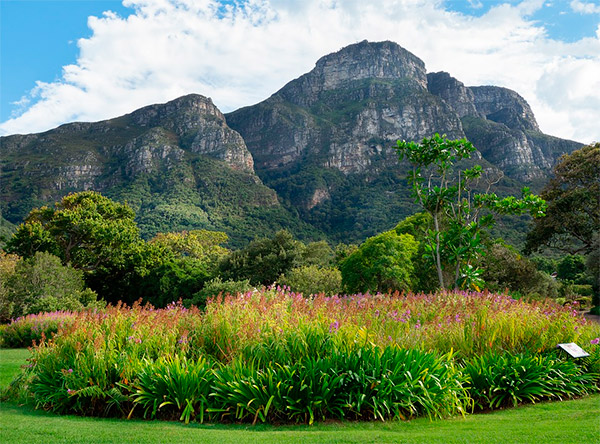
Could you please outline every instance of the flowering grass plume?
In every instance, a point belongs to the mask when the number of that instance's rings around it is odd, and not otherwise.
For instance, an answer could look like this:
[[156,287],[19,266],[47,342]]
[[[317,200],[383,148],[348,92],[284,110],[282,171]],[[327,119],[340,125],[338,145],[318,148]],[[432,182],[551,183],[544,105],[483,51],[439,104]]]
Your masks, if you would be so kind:
[[[600,326],[589,322],[572,309],[547,301],[528,303],[503,294],[480,292],[441,292],[434,294],[361,294],[342,296],[313,295],[310,299],[278,287],[236,295],[219,296],[209,301],[204,311],[174,303],[159,311],[150,306],[110,306],[102,310],[32,316],[16,320],[10,325],[11,333],[58,321],[55,333],[41,335],[23,376],[22,393],[39,407],[56,411],[95,415],[147,415],[151,417],[209,420],[310,422],[325,418],[402,418],[419,415],[438,416],[466,412],[474,402],[469,387],[475,387],[462,368],[482,354],[507,358],[490,358],[490,362],[525,362],[542,369],[570,376],[556,388],[545,386],[541,394],[525,395],[524,400],[581,394],[596,387],[600,365],[598,357]],[[527,357],[555,354],[556,344],[566,342],[588,344],[592,357],[574,367],[564,368],[560,357],[552,358],[553,365],[540,368],[539,361]],[[495,376],[478,385],[479,394],[494,390]],[[447,408],[429,401],[433,399],[443,400]],[[393,373],[395,380],[391,387],[385,385]],[[368,405],[362,401],[367,394],[373,398]],[[1,332],[6,343],[8,329]],[[525,370],[523,384],[529,384]],[[571,387],[569,380],[579,382]]]

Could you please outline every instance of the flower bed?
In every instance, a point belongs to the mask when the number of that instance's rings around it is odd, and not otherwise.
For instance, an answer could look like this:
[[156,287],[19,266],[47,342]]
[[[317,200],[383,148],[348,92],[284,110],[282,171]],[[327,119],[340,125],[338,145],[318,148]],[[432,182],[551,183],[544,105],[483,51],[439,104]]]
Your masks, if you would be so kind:
[[[226,296],[209,302],[204,312],[174,304],[162,310],[137,305],[109,307],[104,310],[73,313],[52,338],[37,345],[21,386],[22,396],[49,410],[94,415],[114,415],[206,421],[265,421],[308,422],[330,418],[386,419],[415,417],[420,415],[443,416],[547,398],[576,396],[597,390],[599,365],[598,346],[592,343],[600,336],[600,326],[588,323],[574,311],[549,302],[525,303],[503,295],[487,293],[444,292],[430,295],[361,295],[307,298],[277,288],[236,296]],[[557,342],[578,342],[593,355],[577,364],[558,354]],[[523,368],[513,375],[506,368]]]

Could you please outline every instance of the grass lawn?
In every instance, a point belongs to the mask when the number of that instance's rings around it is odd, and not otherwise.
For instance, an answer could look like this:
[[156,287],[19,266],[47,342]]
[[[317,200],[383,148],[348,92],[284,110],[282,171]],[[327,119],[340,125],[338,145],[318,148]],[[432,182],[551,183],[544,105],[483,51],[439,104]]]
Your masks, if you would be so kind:
[[[309,443],[487,443],[600,443],[600,394],[581,399],[562,402],[542,403],[486,414],[471,415],[467,417],[433,421],[423,418],[407,422],[331,423],[312,426],[284,426],[186,425],[172,422],[84,418],[73,416],[60,416],[9,403],[3,403],[0,410],[0,442],[7,443],[208,443],[216,442],[220,444],[253,442],[268,443],[280,442]],[[28,356],[27,350],[0,350],[0,384],[5,386]]]

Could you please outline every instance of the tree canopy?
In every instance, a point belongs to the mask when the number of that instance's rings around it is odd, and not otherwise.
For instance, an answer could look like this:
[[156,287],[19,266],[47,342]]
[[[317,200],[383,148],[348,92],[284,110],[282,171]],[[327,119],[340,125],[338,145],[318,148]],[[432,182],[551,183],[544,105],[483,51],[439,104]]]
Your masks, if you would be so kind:
[[418,249],[418,244],[410,234],[399,234],[391,230],[368,239],[344,260],[340,265],[343,286],[347,292],[357,292],[376,291],[385,292],[389,290],[409,290],[413,287],[414,271],[412,259]]
[[494,214],[520,214],[528,212],[535,217],[543,216],[545,208],[545,201],[530,193],[528,188],[523,188],[521,199],[510,196],[502,198],[489,191],[494,180],[488,181],[487,191],[483,193],[475,193],[475,187],[482,179],[484,172],[481,166],[477,165],[455,173],[453,169],[456,163],[464,159],[469,159],[475,148],[467,139],[449,140],[444,136],[436,134],[430,138],[424,138],[421,143],[398,141],[397,149],[400,159],[407,159],[413,167],[408,177],[416,202],[431,216],[432,224],[427,230],[425,255],[435,266],[440,287],[475,287],[482,282],[479,276],[481,272],[475,266],[476,261],[484,252],[480,233],[494,223]]
[[31,211],[24,223],[19,226],[15,234],[7,243],[6,250],[26,258],[31,257],[39,250],[49,252],[61,258],[64,263],[89,272],[94,271],[103,264],[125,264],[125,255],[129,246],[140,241],[138,228],[134,220],[135,213],[126,205],[115,202],[97,192],[87,191],[68,195],[51,207],[45,206]]
[[588,254],[594,251],[600,231],[600,143],[581,148],[568,155],[564,155],[554,169],[554,176],[542,191],[541,197],[547,201],[546,217],[536,220],[532,231],[528,234],[525,249],[526,253],[534,252],[545,246],[565,253],[574,254],[579,253]]

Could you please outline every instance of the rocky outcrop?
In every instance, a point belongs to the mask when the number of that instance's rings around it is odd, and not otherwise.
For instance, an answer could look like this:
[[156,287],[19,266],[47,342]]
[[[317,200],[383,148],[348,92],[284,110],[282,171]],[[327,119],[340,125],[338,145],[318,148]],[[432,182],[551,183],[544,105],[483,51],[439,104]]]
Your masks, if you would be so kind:
[[503,124],[512,129],[539,131],[538,125],[534,115],[528,103],[516,92],[508,89],[494,86],[481,86],[479,87],[470,87],[474,97],[474,103],[477,111],[487,119],[495,122]]
[[240,135],[227,126],[224,116],[212,102],[210,98],[195,94],[191,94],[177,99],[162,105],[152,105],[136,111],[130,115],[130,120],[134,125],[144,127],[159,127],[174,134],[182,148],[201,154],[205,154],[224,161],[233,168],[253,173],[253,159]]
[[512,178],[526,182],[531,182],[545,178],[561,155],[572,151],[582,145],[577,143],[547,136],[541,133],[534,115],[528,103],[517,93],[509,89],[492,86],[468,87],[445,72],[428,74],[428,90],[443,99],[448,105],[461,119],[466,137],[477,147],[483,158]]
[[[193,94],[166,103],[149,106],[124,116],[100,122],[67,124],[42,134],[16,135],[1,138],[2,179],[0,193],[3,203],[2,213],[9,221],[18,222],[34,207],[53,202],[70,192],[92,189],[131,203],[137,211],[143,230],[150,234],[159,229],[217,228],[226,229],[231,226],[227,217],[256,219],[264,216],[255,208],[280,208],[275,192],[264,186],[254,171],[253,159],[240,134],[228,127],[222,114],[207,97]],[[160,201],[170,201],[170,205],[161,205]],[[247,232],[246,237],[251,238],[253,233]],[[210,217],[197,217],[211,213]]]
[[388,41],[375,43],[371,43],[364,41],[344,48],[337,52],[325,56],[317,61],[315,67],[312,71],[289,83],[278,93],[285,100],[300,106],[307,107],[322,99],[330,91],[352,88],[357,81],[366,80],[396,80],[403,79],[419,88],[427,88],[427,79],[424,62],[395,43]]
[[487,170],[504,171],[503,190],[516,193],[523,184],[541,184],[559,157],[582,145],[542,134],[527,102],[513,90],[491,86],[469,87],[445,72],[427,74],[424,62],[392,41],[374,43],[363,41],[322,57],[311,71],[292,81],[263,102],[223,115],[207,97],[193,94],[162,104],[148,106],[124,116],[102,122],[67,124],[46,133],[2,138],[0,197],[3,203],[2,215],[12,222],[19,222],[33,206],[55,201],[67,192],[94,189],[131,203],[139,214],[139,220],[148,235],[165,228],[169,230],[200,228],[221,229],[247,240],[283,227],[296,228],[336,241],[353,242],[391,228],[398,220],[416,210],[405,181],[407,165],[399,162],[394,147],[398,139],[418,141],[439,132],[453,139],[467,137],[479,150],[474,154]]
[[463,83],[452,77],[447,72],[439,72],[437,73],[431,73],[427,74],[427,89],[433,94],[443,99],[448,105],[459,117],[470,116],[475,116],[486,117],[478,111],[475,104],[475,97],[471,89],[467,88]]
[[424,62],[393,42],[370,43],[365,41],[348,47],[320,59],[312,71],[289,83],[261,104],[241,109],[226,116],[229,125],[241,133],[254,157],[258,171],[286,168],[310,158],[311,163],[318,158],[321,166],[337,169],[346,174],[367,172],[370,168],[381,169],[380,163],[391,165],[397,163],[397,157],[390,147],[398,139],[417,140],[440,131],[451,137],[464,137],[460,120],[445,102],[427,91],[427,78]]

